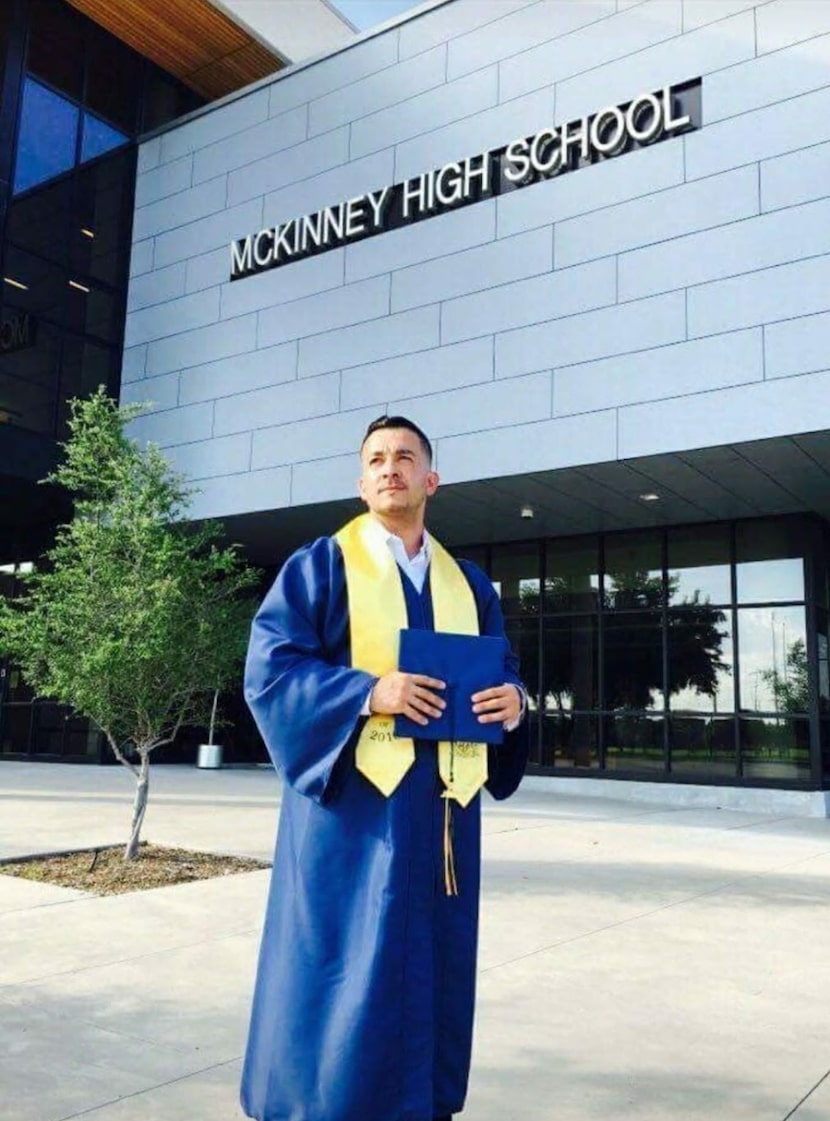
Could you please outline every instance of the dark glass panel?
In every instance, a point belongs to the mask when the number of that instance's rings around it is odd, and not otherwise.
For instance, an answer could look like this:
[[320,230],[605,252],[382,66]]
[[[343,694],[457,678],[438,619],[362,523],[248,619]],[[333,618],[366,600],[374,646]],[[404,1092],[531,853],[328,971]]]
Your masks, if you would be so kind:
[[493,547],[492,555],[492,567],[491,578],[500,596],[503,612],[507,614],[538,614],[540,593],[540,568],[539,549],[535,543]]
[[86,88],[84,102],[96,115],[112,123],[123,133],[133,136],[136,130],[138,104],[141,93],[141,61],[137,54],[115,37],[97,28],[91,28],[88,47]]
[[604,685],[605,695],[602,707],[609,709],[632,709],[639,710],[663,708],[663,639],[661,615],[655,612],[627,612],[607,615],[604,620]]
[[148,66],[143,105],[143,119],[141,131],[146,132],[157,128],[197,108],[204,103],[202,98],[154,67]]
[[33,738],[32,747],[34,755],[47,755],[58,756],[63,754],[64,741],[66,730],[67,713],[65,709],[50,702],[37,702],[33,707]]
[[662,716],[628,713],[605,717],[605,746],[606,768],[610,770],[637,770],[660,771],[665,769],[663,748],[664,720]]
[[73,278],[68,287],[69,292],[67,322],[74,331],[94,336],[108,342],[116,342],[119,336],[121,321],[120,299],[118,295],[97,287],[88,277],[81,280]]
[[830,781],[830,720],[826,719],[822,719],[821,724],[821,734],[822,768],[823,782],[826,788]]
[[808,708],[808,670],[806,644],[805,612],[803,607],[760,608],[741,608],[738,613],[738,640],[741,710],[780,713],[806,712]]
[[817,684],[819,705],[820,710],[823,714],[830,712],[830,635],[827,630],[830,623],[827,612],[823,609],[818,609],[817,616],[818,680]]
[[674,713],[716,713],[735,711],[731,613],[703,604],[696,607],[668,612],[669,702]]
[[810,780],[809,724],[806,719],[778,717],[761,718],[743,718],[739,721],[744,773],[745,777],[775,780]]
[[61,407],[57,434],[59,439],[65,439],[68,434],[66,424],[69,413],[67,402],[72,397],[90,397],[100,384],[109,389],[114,387],[114,370],[118,357],[115,351],[85,340],[68,337],[64,340],[60,390]]
[[542,746],[541,765],[586,769],[597,769],[599,765],[598,742],[599,717],[594,714],[547,711],[544,715],[542,726]]
[[83,22],[67,4],[57,3],[53,0],[31,0],[29,43],[27,61],[27,70],[57,89],[80,102],[83,90],[83,67],[84,61]]
[[108,152],[128,142],[129,138],[125,134],[89,112],[85,112],[83,117],[81,155],[81,162],[87,162]]
[[669,724],[671,768],[674,773],[692,775],[704,779],[708,776],[735,778],[737,773],[734,718],[730,715],[714,716],[690,713],[686,714],[672,714]]
[[67,281],[64,267],[8,244],[5,257],[5,275],[24,287],[4,285],[4,304],[17,310],[31,312],[39,317],[46,317],[53,321],[63,321],[66,314]]
[[15,170],[14,192],[18,193],[70,169],[74,165],[79,114],[78,108],[59,95],[47,89],[39,83],[27,78],[24,85]]
[[659,530],[647,533],[616,534],[606,537],[604,595],[606,607],[612,609],[654,608],[662,605],[663,593],[660,535]]
[[[0,423],[6,423],[50,435],[54,432],[56,406],[59,341],[56,331],[42,323],[37,324],[31,315],[29,344],[9,353],[0,353]],[[4,319],[10,314],[7,309]]]
[[668,593],[670,605],[678,606],[702,603],[727,604],[731,603],[730,558],[730,547],[728,525],[710,526],[668,530]]
[[77,181],[77,212],[69,236],[71,269],[78,273],[119,287],[124,281],[129,250],[129,226],[134,157],[133,152],[121,152],[79,171]]
[[18,754],[28,753],[30,744],[33,709],[29,704],[4,704],[0,713],[0,751],[7,754],[13,753]]
[[549,542],[547,546],[545,589],[545,611],[550,612],[577,611],[596,611],[598,606],[599,572],[598,543],[596,538],[569,539]]
[[527,689],[530,707],[534,710],[538,709],[539,689],[539,624],[537,619],[514,619],[506,620],[506,634],[513,652],[519,659],[520,665],[519,674]]
[[560,713],[572,710],[586,710],[599,708],[598,681],[598,642],[596,618],[588,615],[545,620],[543,624],[543,684],[544,710],[549,713]]
[[59,180],[14,200],[9,207],[7,231],[9,240],[21,248],[61,264],[66,263],[66,233],[70,224],[73,205],[73,185],[71,177],[64,177]]
[[0,4],[0,88],[2,88],[2,83],[5,71],[6,57],[9,43],[12,14],[11,4]]
[[804,599],[803,538],[803,526],[797,521],[786,519],[745,522],[739,522],[736,529],[737,589],[738,603],[757,603]]
[[487,572],[487,551],[485,547],[481,546],[460,546],[450,550],[454,557],[471,561],[484,571]]

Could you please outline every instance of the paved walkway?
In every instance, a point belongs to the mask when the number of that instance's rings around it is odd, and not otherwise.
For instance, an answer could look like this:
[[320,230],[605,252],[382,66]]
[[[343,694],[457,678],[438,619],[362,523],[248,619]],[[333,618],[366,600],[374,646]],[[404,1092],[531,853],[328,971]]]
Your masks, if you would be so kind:
[[[502,804],[487,803],[479,1000],[473,1078],[465,1119],[484,1121],[829,1121],[830,1019],[830,821],[699,809],[681,810],[533,791]],[[237,1086],[268,872],[253,873],[104,899],[0,875],[0,1119],[6,1121],[240,1121]],[[126,835],[132,792],[123,769],[0,763],[0,856],[122,841]],[[280,787],[268,770],[205,771],[162,766],[155,769],[145,834],[152,841],[263,856],[270,855]]]

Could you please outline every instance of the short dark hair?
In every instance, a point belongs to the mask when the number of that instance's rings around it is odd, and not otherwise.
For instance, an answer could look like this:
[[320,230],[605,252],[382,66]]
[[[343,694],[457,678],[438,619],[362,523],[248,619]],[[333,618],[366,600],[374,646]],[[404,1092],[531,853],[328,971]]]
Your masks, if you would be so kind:
[[375,431],[386,429],[406,429],[414,433],[419,439],[422,447],[430,463],[432,462],[432,446],[426,435],[414,422],[403,416],[390,416],[385,414],[380,416],[370,423],[361,444],[361,451],[367,440]]

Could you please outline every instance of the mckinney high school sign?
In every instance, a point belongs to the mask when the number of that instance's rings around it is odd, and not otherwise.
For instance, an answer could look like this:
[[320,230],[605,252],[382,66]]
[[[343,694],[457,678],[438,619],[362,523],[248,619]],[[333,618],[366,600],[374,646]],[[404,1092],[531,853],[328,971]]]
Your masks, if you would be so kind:
[[698,129],[701,123],[701,78],[641,95],[622,105],[609,106],[592,115],[560,126],[545,128],[530,136],[417,176],[395,186],[387,186],[251,234],[231,244],[231,281],[277,267],[550,178]]

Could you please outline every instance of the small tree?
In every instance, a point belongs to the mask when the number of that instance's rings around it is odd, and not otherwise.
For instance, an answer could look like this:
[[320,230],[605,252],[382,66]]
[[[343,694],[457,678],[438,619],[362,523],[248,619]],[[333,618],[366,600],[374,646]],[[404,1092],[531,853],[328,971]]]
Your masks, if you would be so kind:
[[12,603],[0,603],[0,647],[16,661],[36,693],[70,707],[99,726],[117,759],[134,774],[137,782],[126,860],[136,855],[148,798],[150,754],[157,748],[172,741],[183,724],[203,724],[209,715],[214,691],[224,689],[239,672],[254,604],[244,595],[257,582],[258,574],[244,565],[234,547],[219,547],[220,526],[215,523],[195,527],[182,521],[191,493],[154,445],[143,449],[125,434],[125,426],[144,410],[141,406],[120,407],[100,390],[90,399],[71,402],[70,434],[62,464],[47,481],[63,486],[74,499],[73,520],[58,529],[55,544],[36,571],[22,577],[26,592]]

